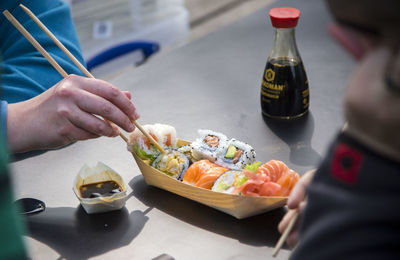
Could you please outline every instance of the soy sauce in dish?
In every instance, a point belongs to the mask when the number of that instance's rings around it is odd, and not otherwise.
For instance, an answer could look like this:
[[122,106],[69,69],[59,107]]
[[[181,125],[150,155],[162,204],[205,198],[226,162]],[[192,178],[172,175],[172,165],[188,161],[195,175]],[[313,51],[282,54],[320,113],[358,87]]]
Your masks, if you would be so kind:
[[122,191],[122,188],[114,181],[106,181],[102,182],[87,184],[80,186],[79,190],[82,198],[89,198],[104,197],[111,196]]

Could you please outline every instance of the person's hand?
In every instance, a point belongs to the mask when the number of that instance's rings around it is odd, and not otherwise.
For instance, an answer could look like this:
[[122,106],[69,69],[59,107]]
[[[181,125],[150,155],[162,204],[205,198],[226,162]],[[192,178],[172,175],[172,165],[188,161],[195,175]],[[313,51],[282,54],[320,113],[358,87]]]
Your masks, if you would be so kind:
[[279,232],[282,233],[285,231],[290,221],[297,212],[299,212],[299,217],[296,222],[293,228],[286,239],[286,243],[292,248],[297,244],[298,240],[299,224],[299,220],[304,209],[306,204],[306,190],[309,184],[310,184],[316,170],[311,170],[304,174],[299,180],[293,189],[289,197],[287,205],[289,210],[282,219],[279,224],[278,227]]
[[[10,150],[14,153],[23,152],[32,150],[54,148],[66,145],[77,140],[84,140],[104,136],[114,137],[118,135],[119,131],[116,125],[129,132],[133,131],[135,127],[132,121],[139,117],[133,104],[130,100],[131,96],[128,92],[122,92],[111,84],[101,80],[87,78],[71,75],[42,94],[26,101],[8,105],[7,126],[7,137]],[[100,116],[114,123],[109,123],[98,117]]]
[[[388,156],[396,160],[400,161],[400,82],[400,50],[396,54],[388,47],[380,46],[371,51],[362,60],[350,79],[345,99],[345,115],[348,122],[348,126],[345,130],[345,132],[381,154]],[[392,84],[398,87],[397,91],[389,89],[386,81],[388,77],[392,80]]]

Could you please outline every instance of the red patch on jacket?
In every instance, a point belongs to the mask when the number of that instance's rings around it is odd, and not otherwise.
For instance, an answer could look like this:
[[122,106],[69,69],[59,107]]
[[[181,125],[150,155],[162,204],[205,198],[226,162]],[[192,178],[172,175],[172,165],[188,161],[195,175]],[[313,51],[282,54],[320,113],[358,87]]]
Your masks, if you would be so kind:
[[348,184],[355,184],[357,181],[358,173],[363,159],[363,155],[358,151],[352,148],[345,144],[338,144],[335,150],[334,156],[331,165],[331,171],[332,175],[341,181]]

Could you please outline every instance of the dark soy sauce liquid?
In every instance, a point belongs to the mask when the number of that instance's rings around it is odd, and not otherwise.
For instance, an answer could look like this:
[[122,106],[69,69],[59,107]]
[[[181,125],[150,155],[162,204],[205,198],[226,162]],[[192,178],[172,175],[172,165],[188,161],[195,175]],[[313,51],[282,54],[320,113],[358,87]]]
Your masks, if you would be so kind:
[[108,196],[112,196],[114,194],[122,191],[121,187],[114,181],[104,181],[106,182],[101,182],[83,185],[80,188],[81,197],[84,198],[93,198],[102,196],[104,197]]
[[261,88],[261,106],[263,115],[270,118],[285,119],[290,119],[297,118],[303,115],[308,111],[309,103],[309,90],[307,77],[302,62],[297,62],[296,60],[283,57],[283,58],[272,59],[267,62],[264,72]]

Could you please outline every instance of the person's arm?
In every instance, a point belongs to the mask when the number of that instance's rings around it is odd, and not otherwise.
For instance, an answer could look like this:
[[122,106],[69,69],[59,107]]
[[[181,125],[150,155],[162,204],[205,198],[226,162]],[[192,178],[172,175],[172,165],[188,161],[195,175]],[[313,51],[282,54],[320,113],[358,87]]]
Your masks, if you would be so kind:
[[[5,100],[9,103],[14,103],[30,99],[45,91],[60,81],[62,77],[48,62],[1,13],[0,20],[0,35],[4,36],[0,41],[0,50],[2,57],[2,61],[0,65],[1,76],[1,99]],[[32,10],[33,12],[82,64],[84,61],[80,49],[79,43],[71,17],[69,7],[67,4],[59,0],[27,1],[1,1],[0,6],[0,11],[9,10],[59,64],[69,74],[83,75],[82,73],[72,62],[31,19],[18,5],[22,3]]]
[[75,141],[84,140],[101,136],[115,136],[120,133],[116,126],[101,119],[97,116],[105,118],[129,132],[133,131],[135,127],[132,121],[139,117],[133,104],[130,100],[130,93],[121,91],[109,83],[101,80],[85,78],[80,76],[71,75],[42,94],[26,101],[8,105],[7,128],[7,138],[10,151],[14,153],[18,153],[27,151],[60,147]]

